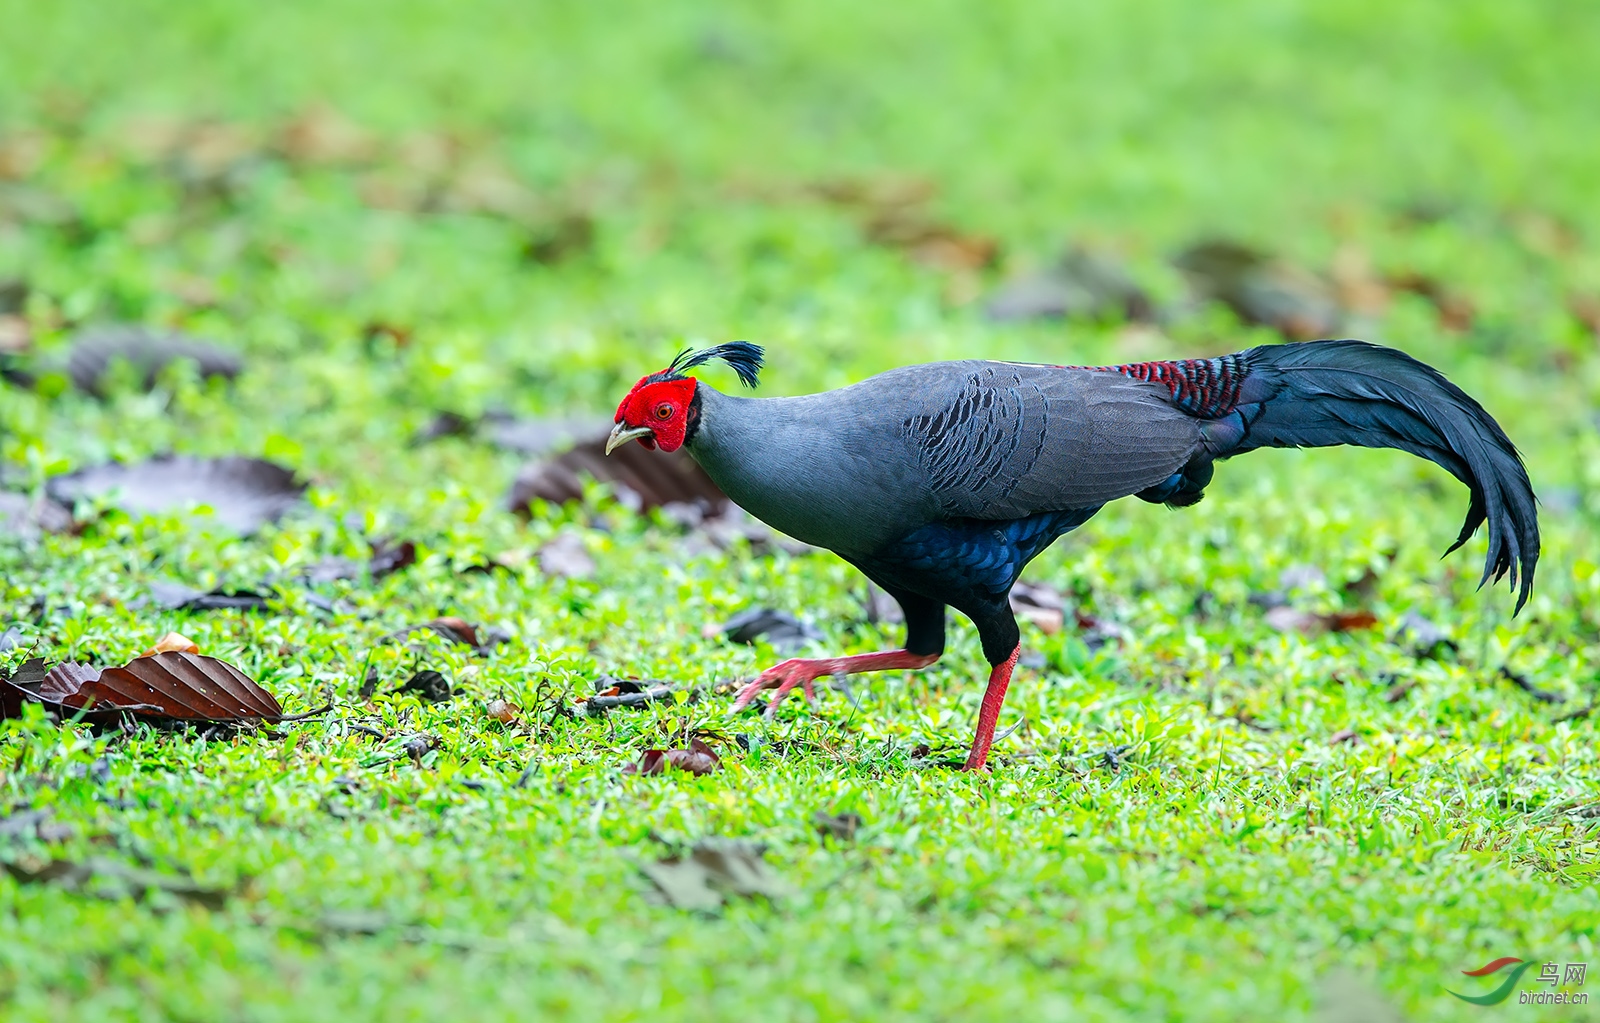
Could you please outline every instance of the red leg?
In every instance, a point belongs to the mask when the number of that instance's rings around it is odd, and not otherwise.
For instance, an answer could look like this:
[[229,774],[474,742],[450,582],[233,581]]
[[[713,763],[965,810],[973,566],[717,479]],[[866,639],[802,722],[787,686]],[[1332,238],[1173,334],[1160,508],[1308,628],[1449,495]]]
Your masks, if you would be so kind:
[[1005,661],[993,668],[982,700],[976,732],[964,769],[969,771],[982,770],[993,742],[993,738],[997,722],[1020,651],[1020,643]]
[[939,654],[917,655],[904,650],[898,650],[823,659],[791,659],[769,668],[739,692],[732,710],[741,710],[753,701],[757,693],[764,689],[777,689],[770,701],[768,712],[774,713],[780,701],[796,686],[801,686],[809,704],[814,695],[812,683],[818,677],[891,669],[920,669],[938,661]]

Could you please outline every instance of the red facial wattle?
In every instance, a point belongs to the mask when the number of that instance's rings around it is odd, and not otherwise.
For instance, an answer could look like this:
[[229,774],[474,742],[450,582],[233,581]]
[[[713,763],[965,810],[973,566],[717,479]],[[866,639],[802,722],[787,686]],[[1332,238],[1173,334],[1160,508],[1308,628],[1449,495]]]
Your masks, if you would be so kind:
[[671,452],[682,446],[687,435],[689,410],[695,393],[696,381],[691,377],[652,381],[648,376],[640,381],[619,405],[614,421],[631,428],[648,427],[651,433],[637,439],[647,448]]

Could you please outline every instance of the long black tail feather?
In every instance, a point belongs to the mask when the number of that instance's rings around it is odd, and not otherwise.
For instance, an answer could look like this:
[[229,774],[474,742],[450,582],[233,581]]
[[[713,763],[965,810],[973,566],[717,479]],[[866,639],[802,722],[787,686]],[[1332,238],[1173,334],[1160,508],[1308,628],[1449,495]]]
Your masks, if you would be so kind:
[[1471,500],[1461,532],[1446,554],[1462,546],[1487,521],[1489,546],[1481,584],[1507,577],[1518,594],[1516,610],[1520,612],[1530,595],[1540,548],[1536,501],[1523,461],[1507,435],[1481,405],[1433,368],[1400,351],[1353,340],[1334,340],[1257,347],[1235,357],[1245,370],[1234,409],[1239,415],[1216,421],[1217,457],[1227,457],[1261,447],[1305,447],[1347,445],[1401,449],[1440,464],[1470,488]]

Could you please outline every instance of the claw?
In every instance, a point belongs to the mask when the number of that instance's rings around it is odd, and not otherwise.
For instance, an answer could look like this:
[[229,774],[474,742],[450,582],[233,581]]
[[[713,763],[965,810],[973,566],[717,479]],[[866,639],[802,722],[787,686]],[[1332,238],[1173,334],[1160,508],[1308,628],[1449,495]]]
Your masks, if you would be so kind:
[[812,705],[815,697],[814,681],[826,666],[826,662],[808,661],[804,659],[791,659],[767,669],[738,693],[733,707],[733,711],[739,711],[750,705],[761,690],[768,689],[776,690],[768,703],[767,714],[769,718],[774,715],[783,698],[797,686],[801,687],[808,706]]

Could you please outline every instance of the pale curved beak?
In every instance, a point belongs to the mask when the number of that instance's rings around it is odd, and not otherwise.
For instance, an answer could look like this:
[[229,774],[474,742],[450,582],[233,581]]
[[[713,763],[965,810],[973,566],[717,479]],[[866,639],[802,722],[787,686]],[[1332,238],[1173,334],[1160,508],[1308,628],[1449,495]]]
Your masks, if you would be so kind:
[[622,422],[618,422],[608,437],[605,447],[605,454],[609,455],[614,449],[630,441],[652,435],[652,428],[645,426],[629,428]]

